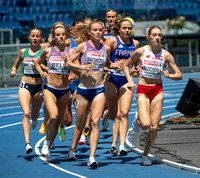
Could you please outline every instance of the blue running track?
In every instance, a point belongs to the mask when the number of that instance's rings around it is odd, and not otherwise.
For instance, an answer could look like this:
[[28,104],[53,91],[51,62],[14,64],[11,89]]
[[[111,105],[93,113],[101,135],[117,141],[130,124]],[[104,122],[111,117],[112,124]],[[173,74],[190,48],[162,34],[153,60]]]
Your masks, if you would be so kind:
[[[100,137],[96,154],[96,159],[99,164],[98,169],[92,169],[87,166],[87,162],[89,157],[89,145],[78,146],[76,152],[77,161],[71,162],[66,159],[66,156],[70,148],[72,140],[72,135],[75,122],[70,127],[66,128],[67,138],[66,142],[60,142],[58,135],[54,141],[55,145],[55,149],[51,150],[51,153],[53,161],[49,164],[43,161],[44,157],[40,153],[45,135],[41,135],[38,131],[43,120],[43,111],[41,110],[37,128],[30,131],[30,142],[35,151],[28,155],[25,152],[25,143],[22,128],[22,118],[23,114],[18,99],[18,87],[13,88],[1,88],[0,91],[0,178],[9,177],[31,178],[40,177],[87,177],[91,178],[96,177],[106,178],[107,177],[111,178],[138,177],[146,177],[163,178],[167,177],[171,178],[178,177],[184,178],[193,177],[199,177],[199,174],[194,173],[166,166],[162,164],[153,164],[153,166],[147,167],[141,165],[141,160],[140,156],[133,152],[129,152],[127,156],[123,157],[111,155],[109,152],[112,140],[112,120],[110,123],[109,131],[105,132],[100,132]],[[191,74],[183,74],[183,81],[174,81],[164,78],[163,79],[164,99],[163,116],[177,112],[175,108],[190,77],[195,77],[200,78],[200,73],[195,73]],[[137,109],[136,100],[136,93],[134,92],[131,109],[129,115],[129,125],[131,125],[133,117]],[[76,115],[73,107],[73,116]],[[134,79],[137,84],[139,79]],[[100,129],[102,128],[101,121],[100,123]],[[119,141],[117,147],[119,147]]]

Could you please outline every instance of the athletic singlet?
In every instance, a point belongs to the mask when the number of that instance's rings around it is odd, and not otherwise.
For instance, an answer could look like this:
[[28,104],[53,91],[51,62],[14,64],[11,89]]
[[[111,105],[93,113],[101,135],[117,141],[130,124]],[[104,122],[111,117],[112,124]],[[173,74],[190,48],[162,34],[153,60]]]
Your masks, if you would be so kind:
[[150,51],[149,50],[147,45],[145,46],[144,47],[144,55],[143,59],[139,62],[139,77],[151,78],[156,79],[160,79],[163,71],[163,66],[165,65],[164,54],[164,49],[161,48],[161,49],[160,53],[156,54],[155,54]]
[[[111,53],[111,57],[110,61],[115,63],[116,61],[116,63],[123,59],[124,60],[126,61],[132,54],[135,50],[136,48],[134,43],[132,39],[130,37],[130,42],[127,46],[127,44],[124,44],[120,41],[118,36],[115,36],[117,41],[117,44],[115,49]],[[115,71],[116,70],[110,70],[111,72],[112,73],[116,75],[123,75],[123,76],[125,75],[123,71],[123,69],[120,73]],[[131,67],[130,68],[131,70]]]
[[71,44],[70,48],[75,49],[76,49],[77,45],[73,40],[73,38],[71,37],[69,38],[71,42]]
[[105,39],[109,39],[114,36],[110,31],[109,28],[106,28],[104,35],[104,37]]
[[[49,56],[47,61],[48,69],[48,73],[52,73],[61,74],[69,75],[69,71],[66,66],[66,62],[61,58],[61,55],[63,52],[55,51],[57,50],[53,47],[51,47],[51,51],[50,56]],[[67,47],[64,52],[65,52],[67,56],[68,59],[70,56],[70,50],[69,52],[70,48],[68,47]]]
[[29,47],[25,49],[23,57],[23,75],[26,76],[35,78],[39,78],[40,76],[40,75],[36,69],[34,64],[32,60],[36,59],[37,60],[40,56],[44,48],[42,46],[41,49],[37,52],[38,53],[34,55],[30,55],[28,52],[30,48]]
[[102,71],[103,73],[104,69],[104,66],[106,62],[107,56],[106,49],[105,51],[105,46],[103,43],[100,48],[101,49],[98,49],[92,46],[89,42],[89,41],[84,42],[86,43],[87,47],[86,52],[81,56],[80,63],[81,65],[85,65],[90,64],[94,62],[94,67],[93,71]]

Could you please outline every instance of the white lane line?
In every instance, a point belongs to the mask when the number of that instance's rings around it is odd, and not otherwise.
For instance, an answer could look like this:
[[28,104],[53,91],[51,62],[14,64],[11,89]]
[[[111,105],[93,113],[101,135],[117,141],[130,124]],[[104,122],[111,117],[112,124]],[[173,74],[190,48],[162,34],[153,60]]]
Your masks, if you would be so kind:
[[[82,178],[86,178],[86,177],[75,173],[67,170],[55,165],[56,164],[49,163],[51,162],[46,162],[45,159],[41,154],[39,150],[40,145],[41,143],[45,138],[45,136],[42,138],[36,143],[35,148],[35,152],[39,158],[50,166],[51,166],[59,170],[68,174]],[[74,124],[73,126],[71,126],[64,129],[69,129],[75,126]]]
[[[161,163],[165,165],[177,168],[181,170],[186,170],[192,172],[198,173],[200,172],[200,168],[186,165],[184,164],[179,163],[165,159],[159,158],[154,155],[150,154],[147,155],[153,160],[159,163]],[[129,141],[129,139],[131,135],[127,133],[127,136],[125,142],[126,146],[134,152],[140,155],[144,154],[143,153],[143,150],[142,150],[138,148],[134,145],[133,144],[133,143]],[[165,121],[175,117],[177,117],[184,114],[181,114],[183,113],[177,112],[175,113],[169,114],[161,117],[161,121],[160,124],[164,124]],[[134,132],[131,134],[134,135]]]
[[2,99],[1,97],[0,100],[2,103],[2,104],[6,103],[3,101],[8,101],[9,100],[13,101],[13,99],[15,99],[19,101],[18,98],[19,97],[13,98],[14,97],[8,98],[10,97],[5,98],[5,95]]
[[13,126],[16,125],[18,125],[22,123],[23,122],[20,122],[16,123],[3,126],[0,126],[0,129]]
[[12,113],[4,114],[0,115],[0,117],[9,116],[10,115],[14,115],[19,114],[24,112],[14,112],[16,113]]
[[175,86],[180,85],[178,86],[182,85],[186,85],[187,82],[184,82],[172,83],[171,82],[166,84],[163,82],[163,87],[168,86]]
[[18,91],[20,90],[13,90],[9,89],[8,91],[8,89],[6,90],[2,91],[4,90],[0,90],[0,96],[3,94],[18,94]]
[[178,93],[168,92],[164,92],[164,100],[166,96],[167,97],[179,97],[183,94],[182,93]]
[[[2,126],[0,126],[0,129],[13,126],[16,125],[22,124],[22,122],[18,122],[16,123],[10,124]],[[45,118],[39,118],[36,120],[43,120]]]
[[0,108],[0,110],[9,109],[18,108],[22,106],[13,106],[11,107],[6,107]]
[[11,101],[7,102],[0,102],[0,104],[5,104],[3,105],[7,104],[14,103],[19,103],[19,100],[15,101]]
[[[20,112],[18,112],[5,114],[0,115],[0,117],[8,116],[11,115],[15,115],[23,113],[22,111]],[[42,110],[41,108],[40,113],[43,112],[43,108]],[[75,114],[75,110],[74,112],[71,113],[74,114]]]
[[[45,138],[45,136],[39,140],[36,144],[35,147],[35,151],[37,155],[41,160],[45,162],[51,166],[59,170],[72,175],[82,178],[86,178],[87,177],[74,173],[69,171],[55,165],[51,163],[49,163],[45,161],[44,161],[44,157],[40,154],[39,150],[40,144]],[[18,122],[16,123],[15,123],[3,126],[0,126],[0,129],[13,126],[17,125],[22,124],[22,122]],[[70,126],[64,129],[69,129],[75,127],[75,125],[71,125],[73,126]],[[38,118],[38,120],[42,120],[45,118]]]
[[172,90],[177,91],[177,89],[183,89],[186,85],[187,84],[180,85],[182,84],[178,85],[180,84],[176,85],[178,84],[174,85],[163,85],[164,92],[165,91],[169,89]]
[[179,98],[175,99],[164,99],[164,103],[168,103],[173,102],[179,100]]

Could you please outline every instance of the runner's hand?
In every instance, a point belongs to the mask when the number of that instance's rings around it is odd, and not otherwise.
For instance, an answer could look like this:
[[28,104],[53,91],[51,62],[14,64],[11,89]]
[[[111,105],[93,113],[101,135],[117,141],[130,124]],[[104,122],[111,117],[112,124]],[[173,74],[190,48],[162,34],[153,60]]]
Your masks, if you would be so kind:
[[169,71],[165,68],[164,67],[163,73],[166,78],[169,78]]
[[137,85],[132,81],[131,81],[127,83],[127,88],[131,90],[132,91],[134,91],[134,87],[137,88]]
[[10,73],[10,77],[14,78],[13,77],[15,76],[16,72],[17,71],[11,71]]

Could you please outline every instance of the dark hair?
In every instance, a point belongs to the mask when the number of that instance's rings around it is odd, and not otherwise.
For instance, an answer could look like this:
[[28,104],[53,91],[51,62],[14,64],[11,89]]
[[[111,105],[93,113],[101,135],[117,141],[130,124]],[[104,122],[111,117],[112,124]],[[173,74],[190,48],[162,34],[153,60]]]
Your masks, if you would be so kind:
[[150,27],[147,32],[147,36],[151,35],[153,29],[156,28],[160,29],[161,33],[162,32],[161,28],[158,26],[154,25]]
[[42,30],[40,28],[36,27],[32,27],[29,31],[28,37],[30,35],[33,30],[38,30],[40,32],[41,38],[41,43],[45,41],[44,40],[42,33]]
[[71,26],[75,26],[76,24],[80,22],[84,22],[84,19],[75,19],[72,24]]
[[110,9],[106,11],[106,15],[107,17],[107,13],[110,12],[115,12],[116,14],[116,18],[118,15],[118,14],[116,10],[114,9]]
[[119,35],[119,30],[121,26],[122,22],[126,21],[130,22],[130,23],[132,27],[132,23],[127,19],[123,19],[121,20],[113,27],[112,32],[114,35],[115,36]]
[[[160,30],[162,34],[162,31],[160,27],[155,25],[154,25],[152,26],[148,29],[147,33],[146,37],[147,35],[147,39],[148,41],[148,36],[150,36],[152,32],[152,30],[156,28]],[[159,45],[163,48],[165,47],[161,44]],[[163,35],[161,38],[161,42],[163,39]]]

